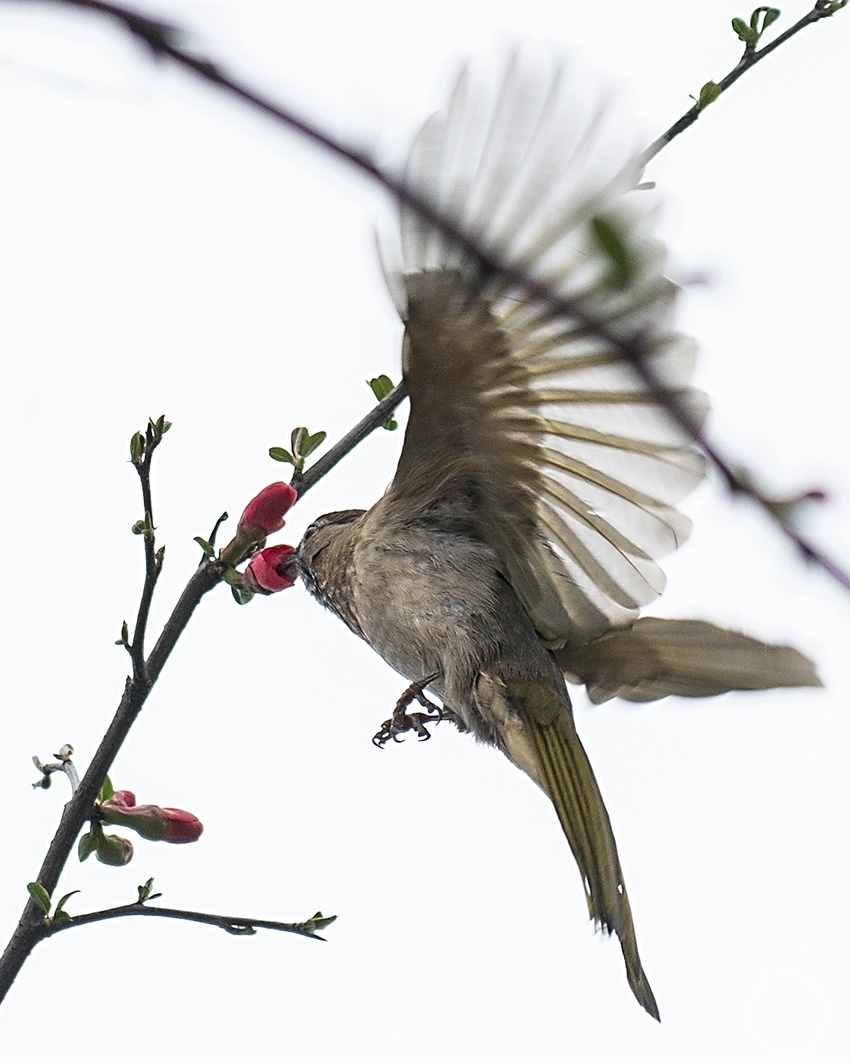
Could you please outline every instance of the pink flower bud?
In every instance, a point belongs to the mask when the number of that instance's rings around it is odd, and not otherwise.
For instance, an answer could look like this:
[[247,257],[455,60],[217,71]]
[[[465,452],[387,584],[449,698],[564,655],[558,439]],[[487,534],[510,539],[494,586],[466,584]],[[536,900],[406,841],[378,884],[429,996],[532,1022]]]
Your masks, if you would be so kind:
[[147,840],[175,842],[187,842],[197,840],[203,830],[203,826],[194,815],[179,809],[165,808],[151,804],[139,805],[131,805],[114,801],[117,794],[125,796],[129,793],[121,790],[109,800],[101,804],[100,812],[103,822],[132,829]]
[[294,552],[294,547],[281,544],[264,549],[252,557],[244,574],[244,584],[251,590],[271,593],[292,587],[295,581],[295,576],[292,570],[291,559]]
[[121,803],[115,803],[111,800],[101,804],[100,809],[101,817],[105,823],[127,827],[132,829],[148,840],[161,840],[165,835],[168,825],[167,818],[161,808],[152,804],[127,806]]
[[297,493],[289,484],[282,482],[275,482],[263,489],[246,507],[239,521],[236,535],[247,537],[256,542],[279,530],[284,524],[283,515],[291,508],[297,497]]
[[109,799],[110,803],[128,808],[135,806],[136,800],[133,792],[126,790],[115,791]]
[[204,829],[200,821],[194,815],[183,810],[170,808],[162,808],[168,819],[168,825],[167,830],[162,840],[174,843],[185,843],[197,841]]

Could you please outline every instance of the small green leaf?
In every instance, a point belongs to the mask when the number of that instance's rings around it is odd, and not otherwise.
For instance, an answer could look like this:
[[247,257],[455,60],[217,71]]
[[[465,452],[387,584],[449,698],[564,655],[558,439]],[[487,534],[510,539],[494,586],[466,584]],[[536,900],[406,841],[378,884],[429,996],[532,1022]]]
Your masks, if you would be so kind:
[[[367,382],[376,398],[380,401],[388,395],[393,389],[394,385],[390,377],[385,374],[382,374],[377,377],[373,378]],[[385,430],[393,431],[398,428],[398,422],[394,417],[390,417],[382,426]]]
[[312,918],[309,922],[314,925],[316,930],[323,930],[337,920],[336,914],[325,918],[320,910]]
[[144,884],[137,887],[138,891],[138,903],[143,904],[151,897],[154,879],[151,876]]
[[292,454],[284,448],[280,447],[271,447],[269,450],[269,456],[276,461],[294,464],[294,460]]
[[367,381],[368,384],[376,398],[380,401],[388,395],[393,389],[394,385],[390,377],[385,374],[382,374]]
[[718,84],[713,81],[709,81],[702,86],[697,103],[699,108],[702,109],[715,101],[720,95],[722,90]]
[[311,435],[307,435],[303,440],[301,444],[300,457],[305,458],[320,446],[326,438],[327,434],[325,431],[320,431]]
[[100,803],[107,801],[114,795],[114,788],[108,775],[105,778],[97,796],[97,801]]
[[158,572],[162,570],[165,554],[166,547],[163,545],[156,551],[154,560],[156,569]]
[[222,525],[224,523],[230,518],[226,511],[220,515],[215,524],[209,538],[209,545],[214,549],[218,532]]
[[97,844],[97,840],[93,832],[87,832],[81,836],[78,845],[78,857],[80,862],[84,862],[96,850]]
[[65,919],[69,919],[71,917],[63,910],[66,903],[71,897],[80,892],[80,890],[73,890],[62,897],[58,903],[54,912],[53,915],[54,920],[64,917]]
[[53,923],[58,924],[71,922],[71,916],[67,912],[63,911],[57,910],[51,918]]
[[248,936],[256,934],[256,929],[252,926],[248,925],[228,924],[223,927],[225,931],[236,936]]
[[609,260],[610,267],[608,283],[611,287],[619,289],[625,288],[633,278],[635,265],[618,228],[608,220],[600,215],[591,219],[591,226],[600,248]]
[[145,438],[141,432],[135,432],[131,438],[130,448],[131,456],[131,460],[133,464],[139,464],[144,454],[145,448]]
[[135,522],[132,527],[132,533],[136,535],[141,535],[147,537],[152,537],[155,530],[148,514],[145,517]]
[[27,888],[30,896],[34,903],[43,911],[45,915],[49,914],[51,906],[51,901],[50,896],[44,887],[38,882],[29,882]]
[[208,558],[212,558],[214,555],[214,549],[211,543],[199,536],[195,536],[193,540],[200,546],[204,554]]
[[231,586],[231,592],[234,599],[239,605],[244,605],[249,603],[254,596],[254,593],[244,588],[232,585]]
[[779,9],[769,7],[764,9],[764,18],[762,30],[766,29],[776,21],[777,21],[781,14]]
[[291,446],[293,455],[297,457],[300,455],[302,442],[309,434],[305,426],[299,426],[292,430],[291,435]]
[[734,18],[731,22],[732,27],[739,39],[750,47],[758,41],[758,32],[751,27],[743,20],[739,18]]
[[127,623],[125,620],[122,624],[120,638],[114,643],[120,646],[129,647],[129,632]]

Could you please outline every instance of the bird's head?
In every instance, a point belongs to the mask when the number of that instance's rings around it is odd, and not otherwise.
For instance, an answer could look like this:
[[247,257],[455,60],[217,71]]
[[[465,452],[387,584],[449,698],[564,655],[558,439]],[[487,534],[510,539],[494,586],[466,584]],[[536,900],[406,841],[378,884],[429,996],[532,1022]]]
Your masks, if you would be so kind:
[[346,587],[351,550],[354,542],[353,527],[364,516],[365,510],[353,509],[327,513],[314,520],[306,530],[297,548],[295,556],[295,567],[307,588],[319,601],[338,612],[338,606],[335,600],[340,589]]

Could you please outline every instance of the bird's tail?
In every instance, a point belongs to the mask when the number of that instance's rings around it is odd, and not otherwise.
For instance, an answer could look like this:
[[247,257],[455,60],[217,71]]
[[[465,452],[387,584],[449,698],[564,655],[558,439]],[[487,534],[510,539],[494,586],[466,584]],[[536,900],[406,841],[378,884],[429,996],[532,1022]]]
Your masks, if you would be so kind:
[[550,797],[582,875],[590,916],[598,927],[617,935],[622,949],[629,984],[637,1000],[651,1016],[659,1020],[659,1010],[639,956],[631,910],[609,817],[587,755],[575,730],[571,712],[552,688],[543,683],[506,680],[508,697],[519,712],[502,732],[507,755],[538,783]]
[[556,660],[568,676],[585,684],[591,701],[599,704],[613,697],[639,702],[656,700],[669,695],[704,697],[735,690],[751,690],[787,687],[816,687],[821,685],[812,662],[800,652],[788,646],[766,644],[752,637],[701,621],[644,617],[628,627],[613,631],[578,648],[566,648],[555,652]]

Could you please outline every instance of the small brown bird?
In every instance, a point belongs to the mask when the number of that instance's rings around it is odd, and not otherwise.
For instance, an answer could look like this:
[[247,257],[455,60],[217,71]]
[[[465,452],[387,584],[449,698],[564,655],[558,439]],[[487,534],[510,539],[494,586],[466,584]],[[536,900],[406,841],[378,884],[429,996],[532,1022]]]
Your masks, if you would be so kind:
[[386,494],[370,509],[328,513],[311,524],[298,549],[298,567],[309,590],[401,674],[437,693],[462,727],[499,748],[549,795],[581,872],[591,919],[620,940],[629,984],[639,1003],[657,1019],[657,1006],[639,956],[630,906],[608,813],[576,730],[564,676],[584,684],[594,702],[617,696],[640,702],[677,694],[699,697],[737,689],[818,685],[812,664],[798,652],[699,622],[637,617],[639,609],[662,592],[663,576],[654,559],[680,546],[690,524],[673,506],[704,477],[704,459],[622,358],[618,339],[639,340],[646,360],[698,422],[707,409],[703,396],[689,385],[695,345],[670,327],[676,288],[664,277],[665,252],[652,235],[655,215],[650,192],[641,188],[634,135],[622,130],[610,101],[565,66],[542,68],[516,56],[498,73],[498,86],[476,86],[472,71],[463,72],[446,110],[427,121],[412,146],[405,174],[407,186],[431,196],[435,207],[501,259],[523,270],[576,309],[573,317],[557,312],[479,264],[409,209],[400,210],[402,267],[388,277],[405,325],[404,372],[412,405],[398,470]]

